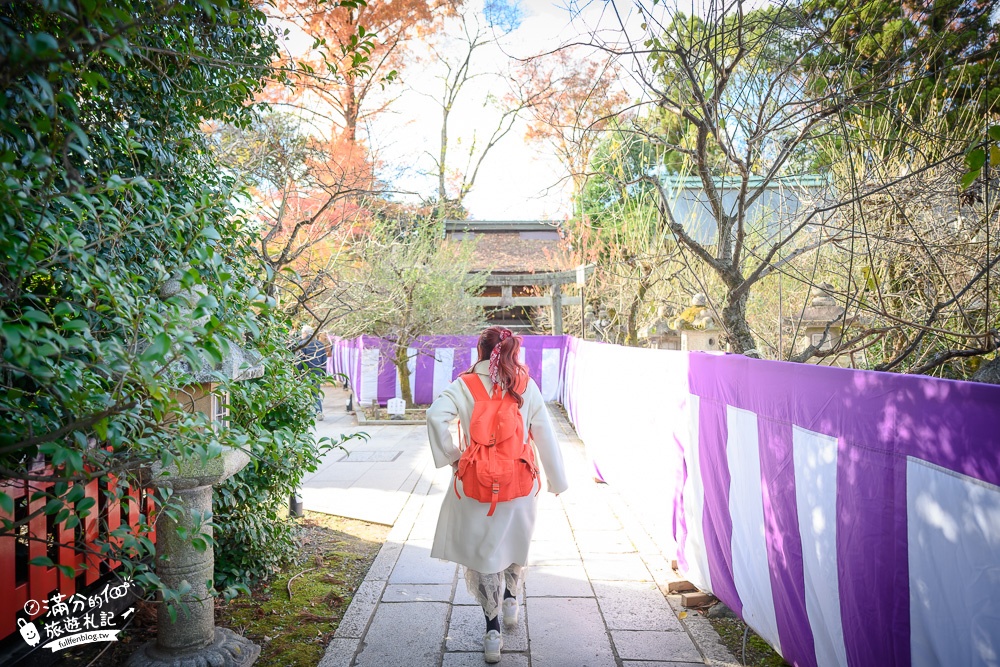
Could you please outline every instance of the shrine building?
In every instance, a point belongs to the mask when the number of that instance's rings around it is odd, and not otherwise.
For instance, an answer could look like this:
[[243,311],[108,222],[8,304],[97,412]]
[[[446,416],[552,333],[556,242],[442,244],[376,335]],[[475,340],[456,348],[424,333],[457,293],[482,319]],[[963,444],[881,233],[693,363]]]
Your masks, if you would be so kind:
[[[518,333],[562,334],[563,307],[581,307],[580,285],[594,267],[575,267],[569,258],[569,249],[561,235],[559,223],[551,221],[509,221],[445,220],[445,239],[459,241],[476,240],[471,270],[488,272],[485,289],[476,299],[485,310],[488,323],[507,327]],[[572,290],[575,294],[563,294],[564,289]],[[548,317],[538,317],[540,311]]]

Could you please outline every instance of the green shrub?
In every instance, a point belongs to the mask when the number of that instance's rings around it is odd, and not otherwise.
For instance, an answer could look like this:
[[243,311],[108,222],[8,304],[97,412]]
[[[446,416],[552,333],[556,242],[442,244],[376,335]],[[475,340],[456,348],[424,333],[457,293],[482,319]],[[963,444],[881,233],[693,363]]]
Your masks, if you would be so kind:
[[[0,491],[0,535],[11,535],[42,513],[71,530],[98,508],[83,487],[95,478],[120,480],[103,503],[118,503],[128,483],[141,484],[151,465],[216,456],[224,446],[252,446],[289,462],[295,449],[305,463],[315,451],[296,401],[286,402],[280,428],[246,418],[254,427],[208,428],[205,415],[184,412],[175,392],[191,381],[190,370],[220,361],[234,341],[268,356],[267,392],[280,393],[292,383],[289,354],[272,353],[272,341],[288,329],[256,286],[261,271],[243,248],[249,227],[236,206],[235,182],[214,160],[200,127],[207,120],[245,126],[276,50],[265,15],[245,0],[203,0],[188,2],[50,0],[0,5],[0,415],[0,476],[28,485],[33,506],[16,521],[13,497]],[[162,588],[148,565],[154,547],[126,525],[97,539],[97,550],[124,562],[126,573],[152,588]],[[181,294],[161,296],[160,287],[171,278],[180,279]],[[243,525],[221,523],[217,532],[224,540]],[[159,498],[161,514],[177,510],[167,493]],[[156,516],[143,516],[139,530],[150,528]],[[32,563],[46,568],[52,562],[43,556]]]
[[297,489],[305,473],[314,471],[323,453],[338,444],[327,438],[317,442],[311,432],[315,411],[315,392],[319,390],[317,376],[298,370],[295,366],[296,359],[288,344],[290,332],[286,323],[276,323],[268,329],[269,351],[263,377],[237,384],[231,396],[231,413],[234,424],[249,436],[248,448],[252,453],[252,462],[249,466],[215,489],[215,521],[220,528],[216,556],[216,585],[218,589],[249,586],[264,578],[284,564],[296,553],[296,523],[286,512],[291,494]]

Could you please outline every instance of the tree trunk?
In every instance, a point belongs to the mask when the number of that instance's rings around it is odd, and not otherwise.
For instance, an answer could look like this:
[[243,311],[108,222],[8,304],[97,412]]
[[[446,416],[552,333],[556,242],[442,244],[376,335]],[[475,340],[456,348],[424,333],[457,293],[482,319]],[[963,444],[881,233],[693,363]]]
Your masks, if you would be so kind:
[[759,354],[756,349],[756,343],[746,319],[746,308],[747,296],[744,294],[734,299],[731,291],[727,297],[727,301],[722,311],[723,326],[726,331],[733,352],[759,358]]
[[344,117],[344,138],[351,144],[356,144],[357,123],[360,111],[360,104],[357,98],[355,85],[353,80],[348,80],[342,88],[341,101]]
[[440,133],[440,139],[438,165],[438,198],[439,206],[443,206],[447,198],[446,183],[446,167],[448,143],[448,131],[449,109],[444,107],[442,117],[442,123]]
[[638,346],[637,320],[638,310],[644,301],[648,288],[648,274],[644,275],[640,268],[640,279],[637,292],[630,305],[627,318],[627,337],[625,342],[627,346]]
[[410,384],[408,364],[408,345],[397,343],[395,354],[393,361],[399,379],[401,398],[411,407],[413,403],[412,392]]
[[447,196],[446,179],[448,140],[448,126],[450,111],[450,105],[444,104],[442,111],[442,122],[440,132],[440,141],[438,163],[438,187],[437,214],[438,219],[444,219],[449,216]]

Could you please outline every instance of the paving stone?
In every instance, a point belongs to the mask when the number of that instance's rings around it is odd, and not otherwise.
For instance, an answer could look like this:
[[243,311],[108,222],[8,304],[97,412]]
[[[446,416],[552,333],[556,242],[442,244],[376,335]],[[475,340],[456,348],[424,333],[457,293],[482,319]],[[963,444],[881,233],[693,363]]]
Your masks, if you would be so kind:
[[667,594],[666,598],[672,609],[675,615],[677,615],[683,612],[690,614],[690,610],[689,610],[683,606],[681,596],[680,594]]
[[[480,647],[480,652],[467,652],[445,653],[442,667],[481,667],[485,664]],[[529,664],[527,655],[523,653],[507,653],[506,643],[502,649],[501,662],[502,667],[528,667]]]
[[356,481],[352,479],[315,479],[310,482],[304,481],[300,486],[300,493],[304,502],[307,495],[310,499],[310,505],[309,510],[339,516],[336,512],[336,504],[340,491],[351,488]]
[[436,524],[440,511],[443,499],[424,496],[417,521],[426,521],[432,524]]
[[624,531],[576,530],[574,536],[577,546],[582,554],[594,553],[598,554],[607,553],[630,553],[638,551]]
[[361,487],[369,488],[386,489],[409,493],[418,479],[411,470],[380,470],[376,464],[375,468],[362,475],[355,483],[354,488]]
[[527,615],[531,625],[530,655],[532,664],[542,667],[570,666],[577,667],[612,667],[616,664],[607,633],[596,602],[593,598],[529,598],[527,602]]
[[579,551],[575,543],[571,540],[569,541],[535,542],[530,546],[528,563],[529,567],[555,565],[573,565],[580,564],[581,558]]
[[599,555],[584,558],[584,564],[589,577],[593,580],[620,581],[653,581],[652,577],[644,563],[638,554]]
[[536,526],[540,522],[546,522],[550,521],[557,522],[566,522],[566,512],[563,506],[557,498],[546,495],[539,496],[538,510],[536,518]]
[[427,462],[421,469],[421,476],[416,485],[413,491],[414,495],[422,497],[426,496],[432,484],[436,478],[445,473],[444,468],[436,472],[431,463]]
[[459,568],[453,603],[455,605],[479,605],[478,601],[468,592],[468,588],[465,582],[464,575],[464,568]]
[[566,505],[566,513],[574,530],[619,530],[623,527],[614,513],[606,504],[592,501],[587,501],[574,504]]
[[450,602],[452,595],[452,584],[390,584],[386,586],[381,602],[390,603],[413,602]]
[[353,483],[372,468],[374,464],[370,462],[364,462],[360,463],[354,463],[349,466],[339,463],[332,463],[318,470],[315,474],[303,479],[302,485],[306,487],[315,488],[321,488],[326,485],[323,482],[335,480],[347,480]]
[[657,586],[653,583],[624,581],[618,582],[594,581],[592,583],[608,629],[616,630],[683,631],[683,627]]
[[576,515],[595,514],[607,514],[614,515],[606,498],[601,497],[600,492],[609,488],[596,484],[579,489],[582,493],[567,495],[563,500],[563,506],[571,519]]
[[403,544],[396,542],[390,542],[388,541],[383,544],[366,576],[366,580],[387,580],[395,565],[399,555],[403,548]]
[[380,449],[378,450],[354,450],[343,454],[337,462],[354,463],[368,463],[393,462],[404,453],[400,450],[394,450]]
[[591,516],[586,516],[586,514],[570,515],[570,520],[573,530],[605,530],[610,531],[623,529],[617,518],[611,513],[602,513]]
[[560,509],[554,510],[539,511],[537,515],[533,537],[533,541],[573,541],[573,536],[570,524],[564,512]]
[[356,592],[348,608],[335,633],[335,638],[362,638],[380,599],[385,586],[385,581],[374,581],[364,580]]
[[564,506],[565,495],[558,497],[545,491],[544,480],[543,481],[543,491],[537,496],[538,500],[538,506],[539,512],[563,512],[565,515]]
[[405,543],[412,529],[413,523],[423,503],[423,499],[413,494],[410,494],[408,500],[394,519],[392,524],[392,528],[387,535],[387,540],[395,541],[401,543]]
[[429,520],[420,515],[413,525],[408,539],[417,541],[433,540],[436,531],[437,523],[436,515]]
[[[447,637],[446,646],[446,651],[482,651],[482,641],[485,630],[485,618],[481,608],[477,606],[458,606],[453,608]],[[526,651],[528,647],[527,632],[523,604],[519,614],[518,627],[511,629],[502,626],[503,646],[503,651]]]
[[357,650],[360,640],[356,639],[342,639],[334,638],[328,644],[323,657],[316,667],[350,667],[352,661]]
[[631,512],[625,502],[619,498],[610,504],[617,517],[634,545],[639,552],[651,553],[660,551],[654,540],[648,533],[642,521]]
[[526,596],[531,597],[593,597],[593,591],[585,570],[582,565],[535,566],[529,570],[525,580]]
[[303,488],[302,495],[305,509],[391,526],[397,521],[401,510],[410,495],[409,491],[395,490],[383,490],[361,487],[356,484],[347,489],[330,487],[326,488]]
[[674,539],[673,527],[672,522],[668,519],[669,514],[667,514],[659,520],[649,520],[643,519],[642,523],[649,537],[657,546],[657,550],[665,554],[676,554],[677,549],[677,545]]
[[400,516],[407,518],[411,527],[416,521],[428,501],[426,496],[411,493],[409,501],[404,508],[404,512]]
[[435,468],[431,457],[429,448],[425,443],[424,447],[428,447],[428,453],[423,462],[423,466],[419,468],[420,478],[413,492],[425,498],[433,494],[438,496],[436,500],[440,502],[440,495],[443,490],[450,488],[453,480],[450,466],[441,469]]
[[573,532],[568,521],[564,521],[562,524],[554,523],[546,527],[541,527],[536,524],[532,540],[532,548],[544,543],[574,543]]
[[415,493],[411,493],[407,503],[404,507],[405,511],[402,516],[405,516],[411,524],[419,513],[423,506],[426,500],[425,496],[418,495]]
[[669,588],[669,583],[684,580],[671,566],[669,561],[661,554],[656,554],[642,553],[641,558],[653,576],[658,585]]
[[383,604],[378,607],[355,663],[357,667],[397,667],[430,666],[440,664],[442,641],[445,635],[446,621],[450,605],[436,602],[415,602],[402,604]]
[[687,662],[665,661],[634,661],[626,660],[622,663],[624,667],[704,667],[705,663],[701,662]]
[[688,634],[681,631],[670,632],[646,631],[612,630],[611,634],[619,656],[623,659],[692,662],[699,662],[703,659]]
[[449,584],[453,582],[456,571],[456,564],[431,558],[429,543],[407,543],[403,548],[389,579],[389,583],[410,583]]

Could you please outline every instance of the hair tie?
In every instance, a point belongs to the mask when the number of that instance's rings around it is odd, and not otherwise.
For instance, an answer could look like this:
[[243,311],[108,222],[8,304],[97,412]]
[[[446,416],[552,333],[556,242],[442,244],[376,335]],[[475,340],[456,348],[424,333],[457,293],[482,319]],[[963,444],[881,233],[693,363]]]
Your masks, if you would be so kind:
[[513,335],[510,330],[501,328],[499,336],[499,340],[491,352],[489,366],[489,376],[493,384],[499,384],[499,357],[502,343]]

